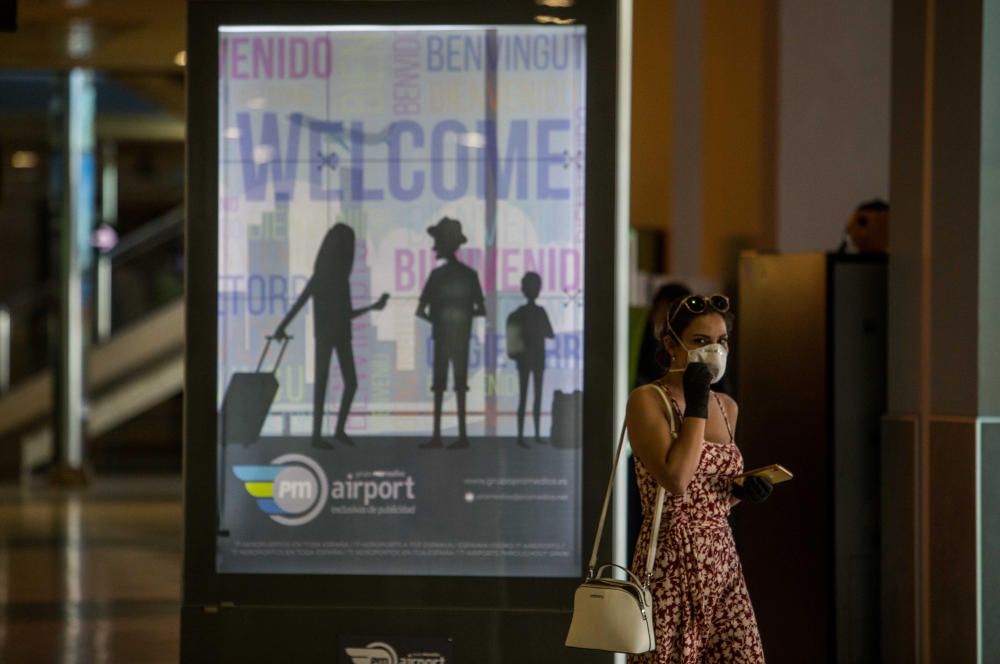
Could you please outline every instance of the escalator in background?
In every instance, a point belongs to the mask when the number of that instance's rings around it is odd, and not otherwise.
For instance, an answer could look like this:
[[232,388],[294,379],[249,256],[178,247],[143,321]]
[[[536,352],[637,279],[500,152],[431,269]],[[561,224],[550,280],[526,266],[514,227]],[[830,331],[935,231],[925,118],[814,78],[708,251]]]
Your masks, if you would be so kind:
[[[180,471],[181,458],[181,395],[183,383],[184,322],[183,283],[183,208],[177,208],[129,233],[95,261],[87,327],[94,332],[85,363],[87,462],[98,471]],[[8,479],[22,476],[51,462],[54,441],[51,427],[54,389],[48,366],[50,318],[54,305],[54,284],[0,303],[0,356],[8,359],[0,364],[0,478]]]

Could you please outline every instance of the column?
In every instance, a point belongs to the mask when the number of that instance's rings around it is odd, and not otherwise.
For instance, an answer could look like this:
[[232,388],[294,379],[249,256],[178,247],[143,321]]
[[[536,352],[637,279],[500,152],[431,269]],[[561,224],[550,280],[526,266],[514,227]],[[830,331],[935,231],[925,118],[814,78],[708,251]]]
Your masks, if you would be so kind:
[[702,275],[702,122],[704,87],[703,41],[703,9],[701,0],[674,0],[673,53],[673,106],[672,177],[670,182],[671,226],[669,246],[670,256],[669,269],[671,273],[681,275]]
[[93,71],[77,68],[64,75],[59,85],[53,119],[60,167],[57,184],[59,255],[58,337],[54,377],[54,396],[55,464],[52,478],[55,483],[77,484],[85,481],[84,468],[85,366],[86,330],[84,323],[84,278],[90,262],[90,239],[95,201],[94,117],[95,109],[95,84]]
[[884,421],[882,465],[883,487],[883,660],[887,662],[988,662],[1000,659],[1000,633],[989,627],[1000,621],[1000,580],[994,556],[1000,544],[1000,490],[994,476],[1000,468],[1000,372],[993,357],[1000,338],[1000,276],[994,255],[1000,244],[1000,135],[994,127],[1000,113],[1000,2],[961,0],[945,4],[934,0],[905,0],[894,4],[893,31],[891,199],[894,208],[890,235],[889,410]]

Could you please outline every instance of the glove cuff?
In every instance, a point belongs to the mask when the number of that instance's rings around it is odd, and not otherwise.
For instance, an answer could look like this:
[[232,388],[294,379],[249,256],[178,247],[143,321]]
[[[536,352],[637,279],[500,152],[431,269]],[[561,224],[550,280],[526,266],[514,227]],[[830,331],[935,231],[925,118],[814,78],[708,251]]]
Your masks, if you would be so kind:
[[707,419],[708,415],[708,399],[706,394],[705,399],[691,399],[686,396],[685,400],[686,400],[684,416],[687,417],[694,417]]

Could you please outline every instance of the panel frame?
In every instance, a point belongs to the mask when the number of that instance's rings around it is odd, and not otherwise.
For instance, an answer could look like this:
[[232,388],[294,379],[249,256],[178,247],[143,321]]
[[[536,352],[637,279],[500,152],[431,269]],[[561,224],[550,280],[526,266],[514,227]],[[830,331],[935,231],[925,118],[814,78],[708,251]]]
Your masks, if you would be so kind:
[[[511,2],[275,2],[240,3],[205,0],[190,2],[188,17],[186,235],[186,381],[184,419],[184,481],[185,487],[184,604],[188,608],[226,606],[366,607],[499,609],[506,610],[568,610],[578,578],[556,578],[216,574],[216,510],[204,507],[216,505],[216,405],[218,200],[218,71],[218,27],[222,25],[294,25],[317,24],[372,25],[532,25],[541,8],[530,0]],[[615,109],[617,34],[615,3],[582,0],[569,10],[546,10],[571,18],[587,28],[587,117],[586,228],[584,294],[584,430],[582,474],[583,547],[579,568],[582,577],[589,551],[588,533],[594,533],[611,460],[607,450],[614,435],[611,349],[615,343],[614,318],[606,313],[614,304],[615,264]],[[610,542],[602,544],[601,558],[610,558]]]

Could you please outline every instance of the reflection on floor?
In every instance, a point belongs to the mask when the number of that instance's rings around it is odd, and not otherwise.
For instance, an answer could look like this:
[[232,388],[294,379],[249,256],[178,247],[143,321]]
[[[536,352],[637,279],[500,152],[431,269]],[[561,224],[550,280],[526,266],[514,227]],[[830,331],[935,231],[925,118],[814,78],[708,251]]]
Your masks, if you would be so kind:
[[179,621],[181,578],[181,482],[179,477],[120,479],[98,478],[91,488],[75,492],[61,491],[41,486],[0,488],[0,660],[4,664],[177,663],[179,656]]

